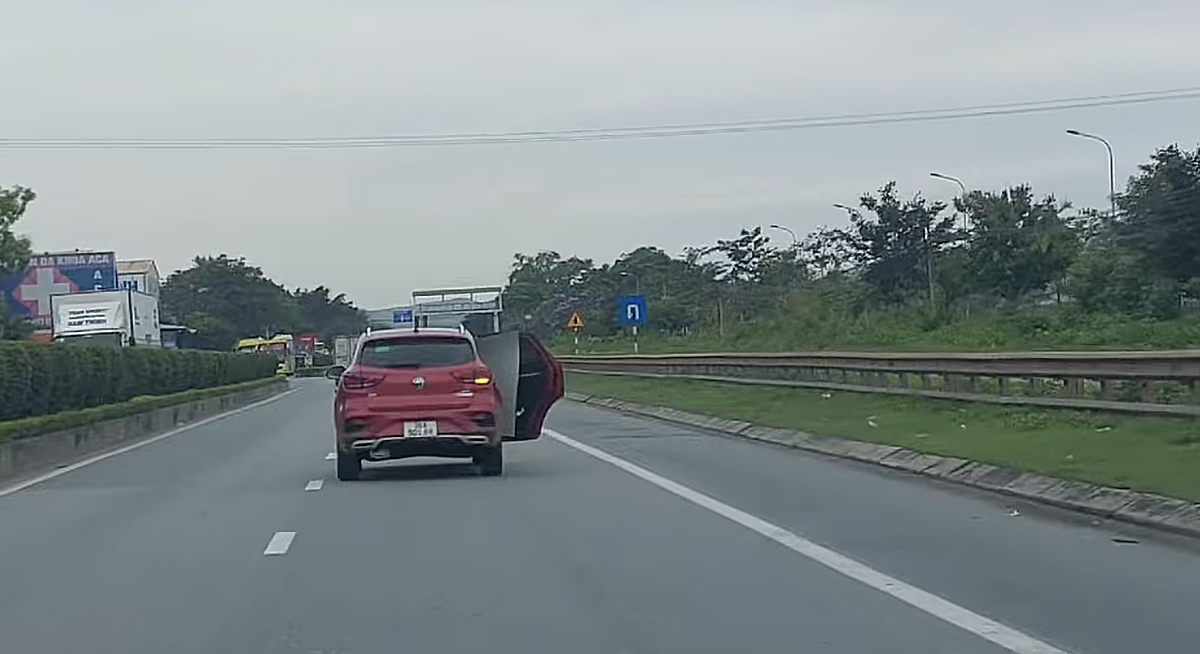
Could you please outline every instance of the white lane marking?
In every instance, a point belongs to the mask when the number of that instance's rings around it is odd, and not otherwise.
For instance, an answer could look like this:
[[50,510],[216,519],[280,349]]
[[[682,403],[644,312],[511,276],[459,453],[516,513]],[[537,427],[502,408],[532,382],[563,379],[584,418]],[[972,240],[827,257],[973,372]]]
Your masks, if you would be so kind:
[[140,448],[174,436],[186,431],[244,412],[269,404],[298,391],[300,389],[293,389],[252,404],[190,423],[156,436],[91,457],[0,489],[0,497],[6,496],[87,466]]
[[327,461],[331,461],[336,459],[336,453],[334,452],[330,452],[325,456],[325,460]]
[[263,552],[263,556],[282,555],[287,553],[295,537],[297,532],[276,532],[273,536]]
[[316,479],[308,482],[304,489],[306,491],[319,491],[322,489],[324,481],[323,479]]
[[1070,654],[1066,651],[955,604],[945,599],[899,580],[828,548],[810,541],[784,528],[754,516],[618,457],[546,428],[543,433],[562,443],[621,469],[668,492],[741,525],[845,576],[889,595],[915,608],[993,643],[1015,654]]

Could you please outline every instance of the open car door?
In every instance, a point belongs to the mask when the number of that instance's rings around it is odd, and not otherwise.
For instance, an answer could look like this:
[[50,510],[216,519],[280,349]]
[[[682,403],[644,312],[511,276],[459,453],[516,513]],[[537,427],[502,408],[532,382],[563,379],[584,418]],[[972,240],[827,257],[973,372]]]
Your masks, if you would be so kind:
[[525,441],[539,439],[547,413],[552,405],[564,396],[564,377],[561,365],[534,335],[526,333],[509,331],[476,338],[480,358],[491,369],[504,406],[504,414],[500,429],[504,441]]

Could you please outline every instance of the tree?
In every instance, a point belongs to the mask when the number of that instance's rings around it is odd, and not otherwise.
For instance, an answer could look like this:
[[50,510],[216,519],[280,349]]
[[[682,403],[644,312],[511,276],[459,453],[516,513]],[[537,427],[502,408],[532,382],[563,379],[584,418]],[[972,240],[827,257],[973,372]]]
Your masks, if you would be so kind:
[[22,218],[28,205],[36,198],[36,194],[30,189],[20,186],[15,186],[9,189],[0,187],[0,277],[17,272],[25,268],[32,254],[30,239],[15,233],[16,223]]
[[[15,231],[16,224],[23,216],[28,205],[37,197],[31,189],[20,186],[7,189],[0,187],[0,278],[10,275],[25,269],[32,254],[31,243],[28,237],[18,235]],[[31,330],[27,324],[10,316],[5,301],[0,296],[0,340],[26,337]]]
[[563,327],[571,310],[581,310],[591,299],[587,292],[589,276],[595,265],[590,261],[573,257],[565,260],[556,252],[544,251],[534,255],[516,254],[512,265],[508,283],[502,296],[505,312],[504,321],[509,325],[517,325],[543,335],[552,334]]
[[850,271],[856,258],[853,237],[845,230],[821,227],[806,236],[799,246],[799,257],[802,265],[817,279],[836,274],[844,274]]
[[1031,187],[1023,184],[998,193],[976,191],[958,201],[959,209],[968,215],[972,226],[966,247],[965,268],[971,282],[977,290],[1011,300],[1046,289],[1062,281],[1069,267],[1078,255],[1081,243],[1076,229],[1061,215],[1070,205],[1057,202],[1052,195],[1035,202]]
[[935,300],[937,255],[956,239],[953,216],[942,215],[947,205],[941,202],[929,202],[917,194],[911,200],[901,201],[897,194],[895,182],[889,182],[875,194],[864,194],[860,200],[860,206],[875,215],[869,218],[856,211],[852,215],[852,225],[848,232],[864,279],[886,303],[899,303],[916,296],[925,289],[931,306]]
[[342,294],[332,295],[332,291],[323,285],[310,290],[298,289],[292,294],[300,315],[300,324],[298,328],[300,332],[315,333],[324,341],[331,342],[336,335],[347,335],[359,333],[365,329],[368,323],[365,313],[359,309]]
[[288,333],[314,332],[327,341],[337,334],[356,334],[367,326],[366,316],[341,294],[333,295],[330,289],[321,285],[311,290],[299,289],[292,292],[265,276],[261,269],[251,265],[243,258],[233,258],[223,254],[215,257],[197,257],[189,269],[173,273],[163,285],[161,292],[161,312],[167,319],[183,323],[197,330],[195,341],[200,348],[229,349],[241,338]]
[[1130,180],[1125,191],[1117,197],[1120,212],[1114,227],[1122,245],[1135,252],[1146,272],[1183,284],[1200,278],[1200,148],[1193,152],[1184,151],[1173,145],[1156,151],[1149,163],[1139,166],[1139,174]]

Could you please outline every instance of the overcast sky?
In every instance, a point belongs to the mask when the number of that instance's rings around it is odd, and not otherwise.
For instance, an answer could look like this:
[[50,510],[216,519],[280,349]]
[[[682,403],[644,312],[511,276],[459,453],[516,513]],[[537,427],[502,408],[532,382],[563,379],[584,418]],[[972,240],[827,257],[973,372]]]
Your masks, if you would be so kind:
[[[188,138],[352,136],[554,129],[763,119],[935,108],[1200,86],[1200,4],[1191,0],[1012,0],[1002,3],[955,0],[604,0],[209,0],[2,0],[0,138]],[[0,185],[25,184],[40,194],[22,225],[39,250],[112,249],[124,258],[154,258],[165,276],[199,254],[244,256],[286,286],[328,285],[367,309],[406,303],[413,288],[504,283],[514,253],[545,249],[607,261],[646,243],[674,253],[758,225],[780,222],[801,233],[845,219],[834,207],[896,178],[903,193],[950,200],[958,187],[927,176],[932,169],[958,176],[975,189],[1025,182],[1084,206],[1106,203],[1107,165],[1102,145],[1064,135],[1068,127],[1102,134],[1113,142],[1122,180],[1159,145],[1196,146],[1200,99],[1157,104],[939,122],[649,140],[360,150],[186,151],[0,150]]]

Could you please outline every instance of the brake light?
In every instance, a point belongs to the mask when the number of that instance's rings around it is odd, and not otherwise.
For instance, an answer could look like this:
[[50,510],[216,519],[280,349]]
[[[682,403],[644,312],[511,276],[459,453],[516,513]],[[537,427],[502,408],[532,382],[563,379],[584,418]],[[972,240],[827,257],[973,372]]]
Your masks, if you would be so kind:
[[379,377],[368,377],[356,374],[344,374],[341,379],[343,387],[348,390],[361,390],[374,387],[382,383],[383,378]]

